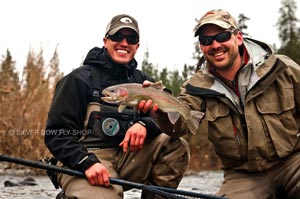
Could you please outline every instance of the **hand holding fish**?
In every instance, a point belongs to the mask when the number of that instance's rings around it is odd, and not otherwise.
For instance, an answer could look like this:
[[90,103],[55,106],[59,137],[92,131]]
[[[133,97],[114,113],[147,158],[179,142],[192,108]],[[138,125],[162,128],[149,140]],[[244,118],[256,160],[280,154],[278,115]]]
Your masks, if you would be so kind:
[[[151,113],[154,114],[155,114],[158,109],[158,104],[155,104],[152,106],[153,103],[151,99],[147,100],[148,101],[144,100],[141,100],[137,107],[138,110],[143,112],[146,113],[151,110]],[[148,87],[152,85],[154,83],[147,80],[145,80],[142,85],[144,87]]]

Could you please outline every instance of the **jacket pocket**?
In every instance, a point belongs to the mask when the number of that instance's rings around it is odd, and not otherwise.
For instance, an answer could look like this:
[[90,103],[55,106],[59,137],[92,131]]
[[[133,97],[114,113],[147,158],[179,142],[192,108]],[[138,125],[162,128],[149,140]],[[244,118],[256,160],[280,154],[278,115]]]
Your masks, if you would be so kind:
[[229,159],[239,160],[243,159],[243,155],[242,155],[241,151],[245,151],[245,147],[244,149],[243,146],[245,142],[244,138],[240,133],[236,133],[231,114],[229,108],[224,104],[220,102],[210,105],[208,102],[206,112],[206,118],[208,122],[208,134],[210,141],[214,144],[216,152],[219,155]]
[[295,110],[295,105],[293,88],[290,86],[277,85],[273,85],[261,95],[257,97],[256,102],[257,110],[261,115],[261,119],[264,126],[265,133],[270,135],[271,142],[274,146],[276,154],[281,158],[285,157],[291,153],[294,149],[297,143],[298,139],[297,135],[299,132],[299,123],[298,125],[295,116],[294,118]]

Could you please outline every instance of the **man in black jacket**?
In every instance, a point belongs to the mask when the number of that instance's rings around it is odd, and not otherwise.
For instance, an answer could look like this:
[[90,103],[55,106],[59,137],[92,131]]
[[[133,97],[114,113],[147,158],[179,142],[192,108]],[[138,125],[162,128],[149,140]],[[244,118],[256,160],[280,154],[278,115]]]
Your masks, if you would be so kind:
[[127,109],[119,114],[117,108],[100,100],[101,90],[109,86],[122,83],[141,83],[145,80],[153,81],[153,79],[137,69],[137,63],[134,57],[139,46],[139,30],[137,21],[129,15],[122,14],[113,17],[107,27],[105,36],[103,40],[104,44],[103,48],[94,47],[88,54],[83,66],[73,71],[58,82],[48,117],[45,138],[45,143],[51,152],[61,165],[84,172],[86,179],[62,174],[57,174],[57,181],[67,198],[114,198],[123,198],[123,191],[127,188],[110,184],[109,177],[119,178],[140,183],[147,183],[155,185],[176,188],[183,176],[189,162],[189,147],[183,139],[173,138],[161,132],[154,120],[149,115],[138,112],[134,109]]

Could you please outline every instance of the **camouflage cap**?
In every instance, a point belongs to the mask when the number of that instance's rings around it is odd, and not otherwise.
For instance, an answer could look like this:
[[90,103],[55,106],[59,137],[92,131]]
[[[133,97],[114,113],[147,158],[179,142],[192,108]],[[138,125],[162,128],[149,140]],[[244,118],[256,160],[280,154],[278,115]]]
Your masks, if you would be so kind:
[[135,31],[139,37],[139,30],[137,21],[132,17],[129,15],[125,14],[121,14],[113,17],[107,26],[105,36],[109,35],[113,35],[118,31],[123,28],[129,28]]
[[220,27],[225,29],[229,29],[230,27],[237,28],[237,25],[235,20],[230,13],[224,10],[220,9],[216,9],[214,10],[208,11],[205,15],[200,18],[196,27],[195,35],[194,35],[195,37],[200,34],[200,29],[203,25],[208,24],[214,24]]

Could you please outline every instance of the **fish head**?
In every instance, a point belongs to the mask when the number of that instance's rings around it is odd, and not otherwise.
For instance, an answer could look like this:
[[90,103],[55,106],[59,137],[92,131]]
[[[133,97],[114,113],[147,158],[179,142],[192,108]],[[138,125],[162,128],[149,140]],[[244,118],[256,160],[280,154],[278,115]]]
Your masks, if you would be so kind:
[[115,104],[120,104],[128,99],[129,95],[129,93],[127,89],[123,87],[120,87],[112,86],[107,88],[103,90],[102,91],[102,95],[101,100],[102,100],[108,103]]

